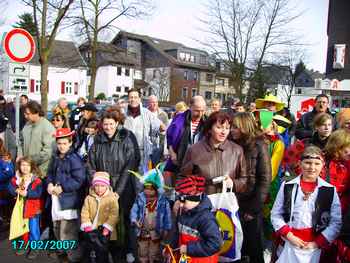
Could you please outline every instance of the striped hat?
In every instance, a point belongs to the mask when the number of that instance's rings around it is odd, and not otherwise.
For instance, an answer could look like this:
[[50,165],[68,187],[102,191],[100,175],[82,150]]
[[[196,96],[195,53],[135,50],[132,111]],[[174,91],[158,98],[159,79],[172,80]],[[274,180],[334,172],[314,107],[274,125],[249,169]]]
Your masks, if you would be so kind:
[[108,173],[106,172],[96,172],[93,177],[92,184],[92,186],[99,185],[111,186],[110,185],[110,177]]
[[201,176],[193,175],[190,176],[183,179],[181,179],[176,182],[175,191],[180,195],[199,195],[203,193],[205,189],[205,178]]

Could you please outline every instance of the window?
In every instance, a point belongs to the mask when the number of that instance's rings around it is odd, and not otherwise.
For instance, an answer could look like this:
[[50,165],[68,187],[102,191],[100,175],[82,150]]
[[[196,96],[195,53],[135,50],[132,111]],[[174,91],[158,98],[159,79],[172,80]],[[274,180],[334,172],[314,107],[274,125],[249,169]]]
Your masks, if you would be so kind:
[[216,81],[216,85],[219,85],[224,86],[225,82],[225,81],[226,80],[222,79],[217,78]]
[[183,88],[182,89],[182,94],[181,95],[183,99],[187,98],[187,95],[188,89],[189,88],[185,87]]
[[200,55],[200,64],[205,65],[207,64],[207,60],[205,55]]
[[125,76],[130,76],[130,69],[126,68],[125,71]]
[[192,88],[192,97],[196,96],[197,94],[197,89]]
[[297,89],[297,94],[302,94],[302,89],[300,88]]
[[180,60],[184,61],[189,62],[195,63],[195,56],[193,54],[184,52],[180,52],[179,54]]
[[34,91],[35,93],[39,93],[40,91],[40,87],[41,81],[39,80],[35,80],[35,84]]
[[121,87],[119,86],[116,87],[116,92],[121,92]]
[[72,94],[73,92],[73,86],[72,82],[65,82],[65,93],[68,94]]
[[220,63],[220,71],[225,71],[225,64],[224,63]]
[[188,71],[184,71],[184,79],[187,80],[188,80]]
[[129,87],[125,87],[124,90],[125,94],[126,93],[129,91]]
[[213,80],[213,74],[208,74],[207,72],[206,77],[206,81],[208,82],[212,82]]
[[194,72],[194,80],[197,81],[198,79],[198,72]]
[[212,98],[212,92],[208,91],[206,91],[205,94],[205,99],[207,100],[211,100]]
[[219,93],[215,93],[215,98],[222,100],[221,99],[221,94]]
[[117,75],[119,75],[119,77],[122,73],[122,68],[121,67],[117,67]]

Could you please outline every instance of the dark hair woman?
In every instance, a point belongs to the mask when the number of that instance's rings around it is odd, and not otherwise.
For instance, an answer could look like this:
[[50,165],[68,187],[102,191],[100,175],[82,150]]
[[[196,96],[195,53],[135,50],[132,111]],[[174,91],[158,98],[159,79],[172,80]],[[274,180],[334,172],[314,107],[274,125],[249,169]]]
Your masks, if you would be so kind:
[[222,191],[222,184],[220,183],[215,184],[216,180],[213,181],[213,179],[224,176],[230,181],[232,180],[234,193],[242,193],[246,191],[248,179],[246,172],[246,167],[242,147],[227,139],[230,132],[231,124],[230,116],[226,113],[222,112],[214,112],[209,117],[204,125],[204,138],[200,141],[192,145],[186,152],[181,170],[182,174],[186,176],[191,174],[194,167],[198,169],[200,174],[206,178],[206,193],[209,194],[217,193]]
[[[94,143],[89,152],[89,162],[93,171],[104,171],[110,174],[111,185],[113,189],[119,196],[119,202],[121,210],[120,216],[123,217],[125,230],[127,236],[128,254],[134,252],[132,246],[133,242],[130,225],[130,211],[134,201],[137,192],[135,180],[129,172],[129,170],[137,171],[140,160],[140,153],[135,136],[132,132],[122,127],[125,117],[117,108],[112,112],[105,112],[101,119],[102,123],[102,131],[97,134],[94,138]],[[119,262],[121,259],[120,251],[125,251],[117,248],[112,250],[113,258],[114,262]],[[121,239],[119,235],[117,239]]]
[[242,257],[249,257],[250,262],[264,263],[263,253],[262,234],[262,215],[261,213],[263,205],[268,193],[271,181],[271,161],[268,151],[268,147],[263,138],[251,113],[242,112],[234,115],[233,122],[231,130],[231,134],[233,141],[240,145],[243,149],[247,167],[247,174],[249,174],[249,183],[251,190],[238,196],[241,220],[244,238],[243,237]]

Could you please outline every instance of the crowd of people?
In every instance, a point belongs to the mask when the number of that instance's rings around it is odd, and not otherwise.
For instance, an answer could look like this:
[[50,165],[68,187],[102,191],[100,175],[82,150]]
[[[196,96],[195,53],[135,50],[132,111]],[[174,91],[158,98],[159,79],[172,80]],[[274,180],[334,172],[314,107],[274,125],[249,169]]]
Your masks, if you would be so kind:
[[[239,208],[239,219],[243,233],[240,262],[344,262],[350,262],[350,109],[343,109],[335,116],[329,111],[329,98],[321,93],[315,99],[315,108],[296,121],[286,106],[274,96],[269,94],[253,102],[247,107],[236,99],[228,109],[223,109],[220,100],[213,99],[208,107],[204,97],[194,96],[188,105],[184,102],[178,102],[171,117],[159,107],[157,97],[149,96],[147,108],[143,106],[139,89],[129,89],[127,101],[121,100],[99,112],[95,104],[79,97],[75,109],[71,111],[65,98],[61,98],[52,110],[52,117],[47,119],[39,103],[28,99],[26,95],[21,95],[20,120],[20,145],[14,144],[14,110],[0,94],[0,215],[1,231],[9,230],[11,240],[22,240],[29,246],[14,247],[16,255],[34,259],[40,251],[32,245],[39,240],[77,241],[77,246],[71,249],[47,250],[48,256],[66,262],[176,262],[209,263],[220,262],[220,253],[223,243],[223,236],[210,200],[210,195],[222,193],[224,184],[230,186],[237,197]],[[178,256],[177,260],[169,256],[168,249]]]

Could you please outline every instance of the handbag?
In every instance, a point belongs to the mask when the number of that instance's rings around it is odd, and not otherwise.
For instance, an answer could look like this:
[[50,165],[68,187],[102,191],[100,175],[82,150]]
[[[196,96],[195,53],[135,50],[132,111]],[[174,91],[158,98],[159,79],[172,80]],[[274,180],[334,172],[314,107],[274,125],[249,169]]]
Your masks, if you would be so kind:
[[228,189],[224,180],[223,185],[222,192],[214,194],[208,196],[212,204],[214,213],[222,235],[223,241],[219,254],[219,262],[230,262],[241,259],[241,250],[243,242],[243,233],[241,225],[239,218],[238,213],[239,208],[237,199],[231,188]]
[[15,205],[12,212],[10,223],[10,227],[9,240],[12,240],[19,237],[23,236],[24,234],[29,232],[29,219],[23,217],[24,205],[24,197],[17,195],[17,197]]

